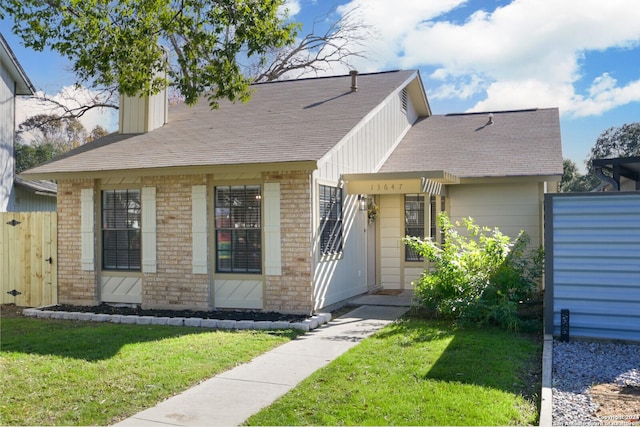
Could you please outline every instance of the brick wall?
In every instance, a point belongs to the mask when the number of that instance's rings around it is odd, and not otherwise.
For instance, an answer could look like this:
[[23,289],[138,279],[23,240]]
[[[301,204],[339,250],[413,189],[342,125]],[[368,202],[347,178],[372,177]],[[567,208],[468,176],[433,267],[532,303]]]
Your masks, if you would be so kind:
[[206,176],[172,176],[143,178],[142,187],[156,187],[157,231],[157,273],[144,273],[142,299],[144,308],[185,309],[207,309],[209,305],[209,279],[207,274],[192,274],[192,186],[206,184]]
[[281,250],[282,276],[266,276],[265,303],[265,310],[273,311],[308,314],[313,311],[312,251],[311,253],[312,238],[311,225],[312,221],[311,210],[311,174],[306,171],[296,172],[270,173],[264,176],[265,182],[280,182],[281,212],[281,235],[282,243]]
[[97,301],[97,291],[95,285],[95,271],[83,271],[81,267],[81,190],[85,188],[94,188],[94,180],[59,180],[58,185],[58,200],[57,204],[58,220],[58,298],[59,304],[87,305],[95,305]]
[[[144,177],[139,186],[156,188],[157,273],[143,273],[142,304],[144,308],[193,309],[209,309],[209,275],[192,273],[191,208],[192,185],[206,185],[208,179],[203,175],[192,176],[180,175],[161,177]],[[264,174],[265,182],[279,182],[281,194],[281,250],[282,274],[278,276],[266,276],[264,307],[265,311],[275,311],[306,314],[313,312],[313,290],[311,212],[311,176],[307,171]],[[60,303],[92,305],[97,304],[96,272],[81,270],[81,202],[80,194],[82,188],[93,188],[94,182],[90,180],[67,180],[59,182],[58,216],[59,250],[58,256],[59,298]],[[208,199],[212,197],[208,186]]]

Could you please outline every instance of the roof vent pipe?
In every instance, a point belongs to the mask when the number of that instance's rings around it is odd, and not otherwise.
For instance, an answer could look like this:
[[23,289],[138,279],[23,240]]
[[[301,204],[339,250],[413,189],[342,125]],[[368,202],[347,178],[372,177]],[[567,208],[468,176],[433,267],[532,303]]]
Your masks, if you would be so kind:
[[358,91],[358,87],[357,82],[358,71],[356,70],[351,70],[349,74],[350,74],[351,78],[351,91],[354,92]]

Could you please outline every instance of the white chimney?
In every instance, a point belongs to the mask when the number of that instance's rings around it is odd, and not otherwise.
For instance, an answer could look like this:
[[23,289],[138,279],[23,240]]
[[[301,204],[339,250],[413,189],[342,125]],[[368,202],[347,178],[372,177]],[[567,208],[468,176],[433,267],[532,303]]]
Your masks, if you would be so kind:
[[[157,94],[149,96],[128,96],[120,95],[119,106],[119,133],[123,134],[138,133],[146,133],[154,130],[162,126],[168,122],[168,88],[165,86],[163,90]],[[166,70],[157,72],[156,77],[164,77],[166,80]]]
[[167,88],[157,94],[149,96],[136,97],[120,95],[119,110],[119,133],[123,134],[136,133],[144,133],[152,131],[167,123],[168,111],[168,99]]

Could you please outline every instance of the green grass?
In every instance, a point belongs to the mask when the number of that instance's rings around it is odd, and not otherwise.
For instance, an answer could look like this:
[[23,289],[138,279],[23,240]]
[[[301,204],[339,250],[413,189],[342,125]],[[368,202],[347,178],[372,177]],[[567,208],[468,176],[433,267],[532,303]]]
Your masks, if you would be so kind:
[[106,425],[132,415],[217,373],[227,370],[295,337],[297,333],[293,331],[221,331],[160,326],[126,325],[18,318],[2,318],[0,344],[0,425]]
[[249,419],[247,425],[529,425],[538,423],[538,398],[533,393],[539,393],[540,385],[535,379],[533,384],[527,383],[532,371],[540,371],[541,342],[530,337],[517,335],[493,328],[473,329],[456,329],[448,323],[407,318],[382,330],[307,379],[272,405]]

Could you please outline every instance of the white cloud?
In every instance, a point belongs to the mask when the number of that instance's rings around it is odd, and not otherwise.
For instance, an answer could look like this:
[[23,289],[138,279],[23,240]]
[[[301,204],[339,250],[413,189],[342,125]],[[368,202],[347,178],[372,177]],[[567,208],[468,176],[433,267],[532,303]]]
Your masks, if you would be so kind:
[[279,13],[284,14],[285,14],[285,10],[286,11],[288,18],[292,18],[298,14],[301,10],[300,0],[285,0],[284,4],[280,7]]
[[615,79],[605,73],[594,80],[588,91],[589,95],[587,97],[576,95],[573,103],[567,109],[574,117],[581,117],[601,114],[616,107],[633,102],[640,102],[640,80],[633,81],[624,86],[620,87]]
[[[55,114],[62,115],[64,110],[53,103],[40,101],[38,98],[46,97],[69,108],[76,108],[79,106],[88,104],[95,99],[101,99],[101,93],[82,87],[76,87],[75,85],[65,86],[56,94],[47,94],[41,91],[37,92],[35,97],[18,97],[16,103],[16,127],[28,118],[40,114]],[[97,125],[104,127],[109,131],[113,131],[117,130],[117,110],[110,108],[96,108],[86,112],[79,120],[89,132]]]
[[337,10],[343,12],[357,5],[368,23],[379,32],[379,37],[368,46],[379,69],[428,67],[436,70],[427,76],[437,84],[429,90],[429,97],[468,99],[472,96],[483,98],[472,109],[524,108],[532,106],[559,106],[564,114],[581,115],[598,114],[625,103],[638,101],[638,81],[621,86],[606,73],[594,81],[587,92],[580,94],[576,86],[581,83],[588,52],[612,49],[628,49],[640,46],[640,11],[635,0],[613,0],[606,2],[591,0],[515,0],[494,10],[478,10],[455,20],[442,18],[446,12],[463,12],[464,0],[353,0]]

